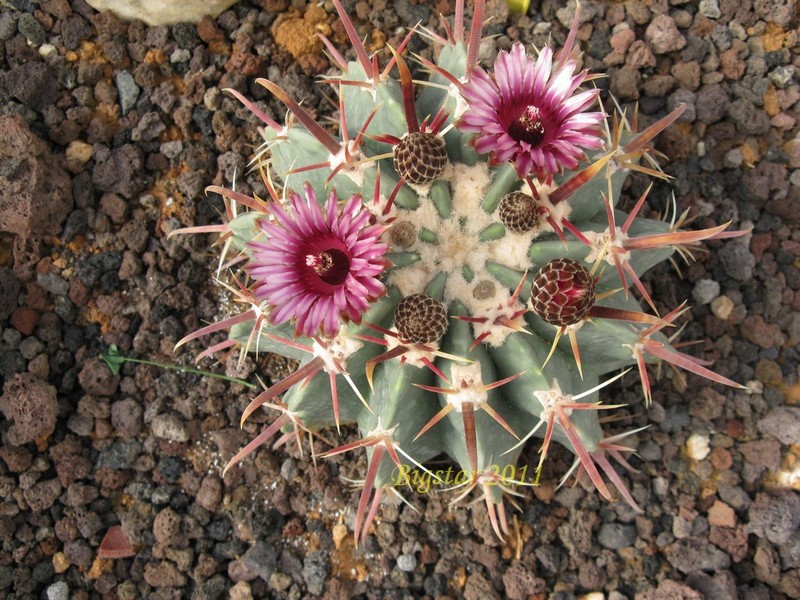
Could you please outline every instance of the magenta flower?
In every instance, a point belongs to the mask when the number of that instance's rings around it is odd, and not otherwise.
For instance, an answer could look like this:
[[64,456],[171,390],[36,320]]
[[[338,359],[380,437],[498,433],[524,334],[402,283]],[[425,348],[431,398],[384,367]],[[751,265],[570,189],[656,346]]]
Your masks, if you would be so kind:
[[[498,162],[512,161],[519,176],[524,177],[533,174],[541,179],[565,169],[575,169],[584,155],[583,149],[597,149],[603,146],[599,124],[605,116],[603,112],[584,112],[594,103],[598,93],[596,89],[575,93],[588,75],[585,71],[575,74],[576,62],[571,59],[557,61],[554,69],[552,48],[544,47],[535,63],[526,53],[522,44],[517,41],[509,52],[501,51],[497,57],[492,77],[480,68],[471,70],[469,81],[462,86],[461,93],[469,106],[457,125],[464,131],[478,133],[474,140],[476,150],[480,153],[492,153],[493,160]],[[570,48],[564,48],[561,55],[568,56]]]
[[388,247],[379,241],[385,227],[370,224],[371,213],[364,207],[360,196],[350,197],[340,209],[335,192],[331,192],[324,207],[320,206],[310,185],[305,184],[305,198],[293,192],[288,199],[291,213],[275,203],[269,206],[275,222],[262,221],[261,228],[268,240],[249,243],[253,255],[247,271],[255,281],[254,291],[257,298],[270,306],[269,320],[277,325],[294,318],[297,335],[312,336],[321,333],[330,337],[338,334],[342,319],[358,322],[372,301],[385,293],[385,287],[378,279],[388,264],[385,257]]

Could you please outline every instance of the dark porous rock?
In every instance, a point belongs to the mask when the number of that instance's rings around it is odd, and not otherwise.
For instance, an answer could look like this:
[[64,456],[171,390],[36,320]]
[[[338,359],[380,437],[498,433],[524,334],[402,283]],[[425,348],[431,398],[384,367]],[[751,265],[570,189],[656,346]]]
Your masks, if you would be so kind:
[[132,398],[128,398],[115,402],[111,406],[111,422],[118,434],[125,438],[135,438],[141,432],[143,424],[143,408],[137,401]]
[[308,553],[303,563],[302,574],[308,592],[315,595],[321,595],[324,590],[324,585],[330,571],[330,560],[327,552],[322,550]]
[[72,14],[61,21],[61,34],[64,45],[68,50],[75,50],[79,48],[82,41],[88,38],[92,35],[92,28],[80,15]]
[[92,395],[108,397],[114,394],[119,384],[120,377],[112,373],[106,364],[102,362],[98,357],[88,360],[81,370],[78,376],[79,383],[85,392]]
[[597,536],[598,543],[605,548],[616,550],[625,547],[632,546],[636,540],[636,529],[634,525],[630,525],[618,523],[606,523],[601,526]]
[[47,510],[53,505],[60,495],[63,489],[58,479],[51,479],[38,482],[24,491],[23,495],[31,510],[35,512],[39,512]]
[[7,320],[18,306],[18,299],[20,291],[20,284],[18,280],[11,269],[5,267],[0,269],[0,321]]
[[701,572],[691,574],[687,579],[687,583],[694,589],[703,594],[705,598],[716,600],[738,600],[735,578],[730,571],[720,571],[712,576]]
[[732,240],[721,247],[717,252],[717,254],[727,275],[737,281],[746,282],[751,280],[753,276],[753,270],[755,266],[755,258],[751,253],[748,247],[736,240]]
[[635,600],[705,600],[704,596],[687,585],[671,580],[664,580],[654,589],[636,594]]
[[4,445],[0,447],[0,457],[6,465],[9,471],[16,473],[20,473],[26,470],[31,464],[33,456],[22,446],[18,446]]
[[98,468],[103,467],[107,467],[113,469],[128,469],[132,467],[134,462],[142,452],[142,446],[138,441],[132,440],[127,440],[114,443],[101,451],[97,461]]
[[126,144],[118,148],[114,149],[106,159],[99,162],[94,168],[92,180],[97,189],[104,192],[114,192],[127,198],[131,198],[144,189],[146,184],[143,173],[144,167],[144,157],[141,148],[130,144]]
[[46,436],[52,433],[55,428],[57,413],[57,393],[54,387],[28,373],[18,373],[4,384],[3,394],[0,398],[0,410],[12,424],[8,432],[8,440],[11,444],[20,445]]
[[766,113],[760,110],[751,102],[745,98],[741,98],[731,103],[727,109],[727,113],[741,132],[750,135],[762,135],[767,133],[770,128],[770,123],[769,118]]
[[730,564],[730,557],[713,545],[700,538],[685,538],[674,543],[666,549],[667,559],[673,567],[686,574],[698,571],[713,571],[728,568]]
[[757,15],[762,19],[768,22],[773,23],[782,27],[787,27],[798,18],[798,5],[796,1],[792,0],[754,0],[753,7]]
[[53,104],[57,98],[59,87],[58,81],[50,67],[44,62],[25,62],[7,72],[0,72],[0,95],[14,98],[35,110],[40,111]]
[[[246,551],[238,561],[234,561],[228,569],[238,576],[238,580],[245,580],[250,581],[259,578],[268,583],[276,569],[278,554],[277,549],[274,544],[266,543],[262,541],[258,541]],[[239,564],[234,566],[234,562]]]
[[0,116],[0,231],[12,233],[20,237],[57,235],[61,229],[61,225],[73,206],[72,188],[68,175],[54,158],[46,143],[32,133],[23,118],[17,115]]
[[750,520],[747,526],[747,531],[778,545],[784,544],[800,533],[800,495],[793,491],[783,490],[772,493],[759,493],[750,508],[749,513]]
[[544,593],[547,589],[547,585],[545,581],[537,577],[534,571],[526,566],[520,561],[514,561],[504,573],[502,579],[506,596],[511,600],[523,600],[531,595]]
[[72,564],[84,569],[87,569],[91,566],[94,554],[93,550],[85,540],[81,539],[75,539],[64,543],[64,553],[68,561]]

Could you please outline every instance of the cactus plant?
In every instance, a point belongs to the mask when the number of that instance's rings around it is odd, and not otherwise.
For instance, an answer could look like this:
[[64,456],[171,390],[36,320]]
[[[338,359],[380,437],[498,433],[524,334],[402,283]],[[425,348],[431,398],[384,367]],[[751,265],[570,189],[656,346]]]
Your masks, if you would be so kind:
[[[674,349],[667,334],[686,308],[682,305],[662,317],[639,277],[646,269],[706,239],[735,236],[723,226],[699,231],[679,231],[682,219],[665,222],[638,217],[646,191],[627,215],[617,206],[623,182],[632,170],[665,179],[655,160],[651,140],[680,116],[682,107],[639,132],[636,115],[605,115],[588,72],[577,70],[577,12],[564,47],[557,53],[547,46],[532,57],[520,42],[499,54],[492,70],[477,64],[485,2],[476,0],[470,30],[465,29],[464,0],[457,0],[453,25],[442,20],[444,36],[423,28],[413,29],[383,67],[367,52],[339,0],[333,0],[357,58],[349,63],[328,39],[324,44],[341,74],[323,81],[339,94],[339,132],[331,133],[273,81],[257,80],[289,109],[283,126],[240,93],[229,90],[264,123],[264,144],[253,162],[261,168],[270,197],[261,198],[218,187],[208,188],[224,197],[230,218],[220,225],[190,228],[182,232],[219,232],[232,288],[249,309],[188,335],[179,345],[220,330],[229,330],[228,339],[205,350],[200,357],[225,349],[278,353],[300,361],[297,371],[258,394],[244,411],[242,422],[259,409],[274,411],[276,418],[228,463],[228,468],[274,437],[278,444],[348,423],[356,423],[361,439],[326,452],[327,456],[364,448],[369,459],[354,525],[356,540],[364,540],[383,496],[418,477],[457,489],[457,500],[474,492],[483,496],[494,531],[502,537],[508,530],[504,500],[520,493],[520,486],[536,484],[553,439],[576,454],[572,472],[585,473],[604,498],[613,498],[609,484],[635,509],[636,501],[611,461],[627,469],[625,435],[605,436],[598,415],[617,406],[601,403],[599,390],[631,368],[638,369],[647,403],[651,397],[648,364],[663,360],[723,385],[739,385],[707,369],[705,362]],[[415,57],[428,81],[413,80],[404,47],[413,35],[423,35],[436,45],[435,62]],[[515,468],[525,441],[541,437],[540,459],[536,469]],[[424,464],[444,452],[457,464],[456,478],[429,471]]]

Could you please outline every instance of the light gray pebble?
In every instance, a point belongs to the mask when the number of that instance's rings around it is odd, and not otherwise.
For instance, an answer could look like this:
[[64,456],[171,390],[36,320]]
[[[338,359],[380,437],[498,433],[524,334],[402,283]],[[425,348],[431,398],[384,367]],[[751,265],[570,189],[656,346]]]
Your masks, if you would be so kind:
[[47,600],[69,600],[69,587],[67,583],[63,581],[58,581],[48,586],[46,590],[46,596]]
[[280,471],[281,475],[285,480],[290,481],[298,475],[299,471],[295,460],[291,458],[288,458],[282,463]]
[[413,572],[417,565],[417,560],[415,556],[410,554],[401,554],[397,559],[397,565],[400,570],[406,572]]
[[784,89],[791,85],[795,76],[796,68],[792,65],[783,65],[777,67],[768,74],[769,79],[780,89]]
[[136,83],[131,73],[127,69],[117,73],[116,78],[116,84],[119,96],[119,100],[123,116],[135,105],[140,93],[140,89]]
[[752,280],[755,263],[755,259],[748,247],[734,240],[724,245],[718,252],[718,256],[727,275],[736,280],[742,282],[746,282]]
[[637,452],[643,461],[653,462],[660,460],[663,454],[660,446],[652,440],[646,440],[638,447]]
[[67,294],[69,290],[69,282],[64,279],[56,273],[49,272],[47,273],[37,273],[37,284],[54,295],[63,296]]
[[724,166],[728,168],[737,168],[741,166],[743,162],[743,156],[739,148],[735,148],[727,152],[724,157],[723,162]]
[[160,147],[160,151],[163,155],[169,159],[173,159],[178,157],[180,155],[184,148],[182,140],[177,140],[173,141],[162,143]]
[[667,497],[669,493],[669,481],[664,477],[656,477],[653,481],[653,491],[655,495],[659,498],[663,499]]
[[604,523],[601,527],[598,533],[597,540],[602,547],[609,549],[618,549],[629,546],[632,546],[636,539],[636,531],[635,526],[626,524],[616,523]]
[[720,284],[716,281],[709,279],[701,279],[695,283],[695,285],[692,291],[692,295],[697,305],[704,305],[709,303],[719,296],[720,292]]
[[178,64],[188,62],[191,58],[191,54],[188,49],[179,48],[172,52],[170,56],[170,62],[173,64]]
[[716,19],[720,17],[721,13],[717,0],[701,0],[699,4],[699,11],[702,16],[712,19]]
[[154,418],[150,428],[156,437],[175,442],[188,442],[189,436],[182,421],[176,415],[160,414]]

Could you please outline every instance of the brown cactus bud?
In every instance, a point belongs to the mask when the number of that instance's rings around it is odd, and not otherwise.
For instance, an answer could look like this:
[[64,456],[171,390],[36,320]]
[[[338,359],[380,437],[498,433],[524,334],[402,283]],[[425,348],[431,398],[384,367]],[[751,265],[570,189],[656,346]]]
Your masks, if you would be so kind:
[[552,260],[540,269],[531,286],[531,303],[533,311],[546,322],[558,326],[568,326],[580,322],[595,304],[596,281],[592,274],[580,263],[571,259],[564,258]]
[[447,155],[445,143],[443,139],[431,133],[416,132],[407,134],[394,149],[394,166],[396,171],[406,182],[418,185],[430,183],[442,173],[447,163]]
[[430,343],[440,339],[447,329],[447,316],[444,306],[438,301],[424,294],[413,294],[403,298],[395,309],[394,322],[401,340],[418,344]]
[[517,233],[525,233],[534,229],[539,224],[539,212],[534,198],[527,194],[520,192],[513,192],[504,196],[501,200],[499,206],[499,218],[508,230]]
[[392,243],[395,245],[405,249],[411,247],[416,241],[416,228],[410,221],[400,221],[393,224],[389,231],[389,235]]

